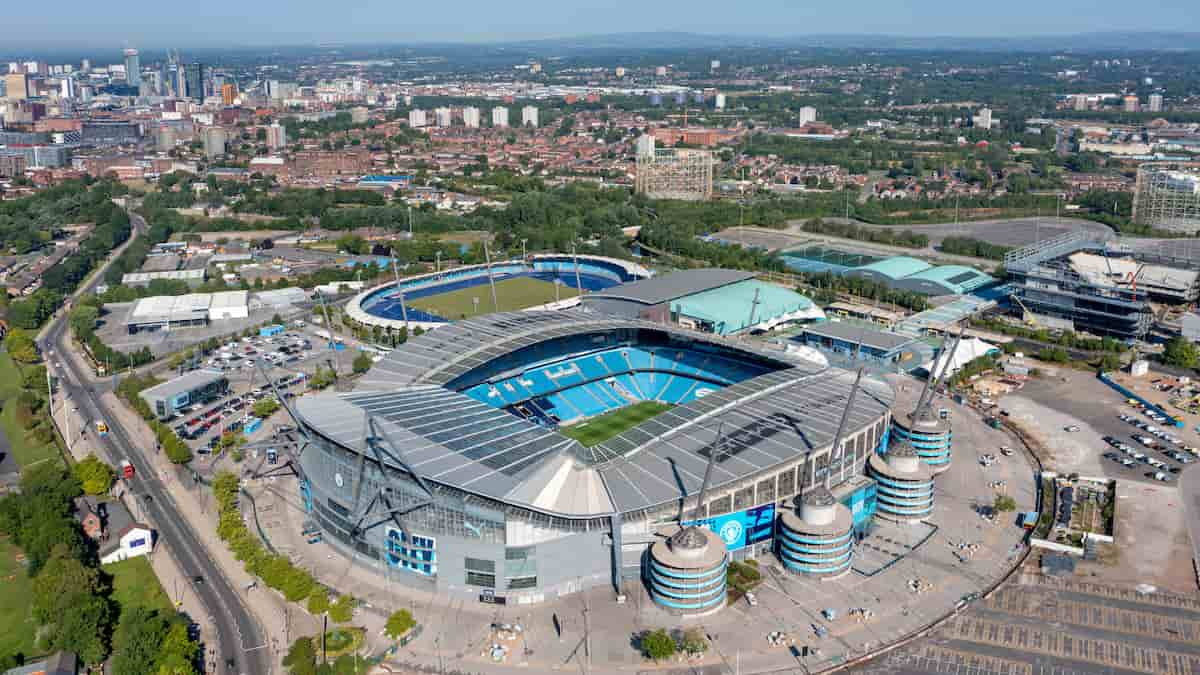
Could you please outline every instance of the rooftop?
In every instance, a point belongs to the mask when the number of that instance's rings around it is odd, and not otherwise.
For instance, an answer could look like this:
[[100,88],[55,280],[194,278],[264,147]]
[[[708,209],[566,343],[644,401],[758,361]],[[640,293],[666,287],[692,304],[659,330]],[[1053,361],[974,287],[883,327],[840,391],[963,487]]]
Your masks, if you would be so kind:
[[840,321],[827,321],[805,326],[804,333],[858,344],[885,352],[892,352],[917,340],[913,337],[875,329]]
[[991,276],[972,268],[958,265],[944,265],[930,268],[911,275],[906,278],[924,280],[941,283],[949,287],[953,294],[961,294],[970,292],[995,281]]
[[[810,299],[789,289],[754,279],[748,279],[687,296],[673,303],[672,311],[691,317],[703,319],[712,322],[715,332],[725,335],[751,327],[751,314],[753,310],[754,324],[761,323],[766,317],[776,317],[814,309],[814,304]],[[759,305],[754,306],[756,298]]]
[[[724,425],[721,453],[713,467],[713,488],[728,485],[831,444],[855,374],[792,358],[782,351],[773,353],[643,321],[600,319],[578,312],[523,312],[494,315],[455,323],[413,339],[392,352],[367,372],[354,393],[307,396],[297,400],[298,413],[305,422],[344,447],[357,450],[363,447],[364,417],[369,412],[403,453],[410,466],[428,480],[537,511],[568,517],[594,517],[655,507],[698,493],[709,455],[716,449],[718,427]],[[558,433],[443,386],[479,366],[522,348],[557,337],[619,329],[642,329],[667,332],[677,339],[710,342],[780,362],[783,368],[727,386],[666,412],[589,449]],[[885,415],[893,396],[888,385],[866,378],[850,416],[850,429],[859,429]]]
[[895,256],[856,268],[855,271],[872,271],[895,280],[923,272],[933,267],[928,263],[915,258],[902,256]]
[[590,294],[591,297],[625,299],[648,305],[655,305],[718,288],[730,284],[755,278],[753,273],[734,270],[711,268],[686,270],[623,284]]
[[141,392],[141,396],[148,399],[157,398],[169,399],[174,396],[200,388],[225,378],[224,372],[215,370],[201,369],[189,372],[160,384],[146,389]]

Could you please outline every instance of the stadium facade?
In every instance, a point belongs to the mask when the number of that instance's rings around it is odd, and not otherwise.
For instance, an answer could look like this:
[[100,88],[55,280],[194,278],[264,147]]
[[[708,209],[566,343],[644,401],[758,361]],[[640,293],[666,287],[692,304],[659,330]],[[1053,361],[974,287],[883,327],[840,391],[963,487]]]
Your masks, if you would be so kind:
[[[887,450],[892,392],[887,383],[800,359],[782,349],[731,341],[670,326],[575,311],[502,313],[454,323],[408,341],[375,365],[352,392],[298,398],[295,411],[307,438],[297,459],[301,493],[313,525],[349,557],[397,583],[494,602],[532,603],[606,584],[622,589],[626,581],[643,579],[658,605],[682,613],[704,613],[722,605],[725,561],[759,556],[776,548],[777,523],[788,513],[791,571],[803,573],[807,564],[827,577],[844,571],[847,537],[867,527],[876,507],[875,481],[865,476],[869,458]],[[564,434],[571,425],[646,399],[668,403],[672,408],[590,448]],[[806,552],[805,536],[815,528],[818,552]],[[804,508],[803,495],[827,490],[837,504],[821,493]],[[814,526],[798,525],[792,509],[804,520],[806,507]]]

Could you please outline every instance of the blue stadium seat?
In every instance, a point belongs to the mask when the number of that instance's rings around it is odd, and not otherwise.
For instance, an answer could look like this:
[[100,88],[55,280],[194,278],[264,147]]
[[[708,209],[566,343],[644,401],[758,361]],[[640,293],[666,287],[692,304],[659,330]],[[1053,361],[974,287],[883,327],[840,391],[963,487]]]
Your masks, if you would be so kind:
[[675,376],[668,385],[658,397],[662,401],[673,404],[680,404],[692,399],[691,393],[698,381],[690,378]]
[[602,379],[612,375],[609,371],[598,358],[597,355],[589,354],[573,361],[580,369],[586,379],[591,380]]
[[637,348],[628,348],[621,350],[627,358],[629,365],[636,370],[645,370],[651,368],[651,362],[650,355],[647,351]]
[[544,400],[543,410],[548,405],[549,411],[556,415],[563,422],[570,421],[584,415],[580,410],[572,405],[564,398],[558,394],[553,394],[538,400],[540,405]]

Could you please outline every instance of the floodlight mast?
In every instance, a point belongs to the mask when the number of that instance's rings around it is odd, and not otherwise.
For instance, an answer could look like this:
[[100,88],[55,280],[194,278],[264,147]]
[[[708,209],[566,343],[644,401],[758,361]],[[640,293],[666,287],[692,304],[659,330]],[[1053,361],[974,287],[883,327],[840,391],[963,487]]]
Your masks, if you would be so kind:
[[[854,383],[848,396],[846,405],[842,412],[841,418],[831,446],[830,455],[839,450],[849,420],[850,412],[854,405],[863,375],[865,367],[860,366],[858,370]],[[826,475],[824,486],[828,489],[831,481],[832,471],[829,471]],[[843,472],[845,465],[845,460],[843,456]]]

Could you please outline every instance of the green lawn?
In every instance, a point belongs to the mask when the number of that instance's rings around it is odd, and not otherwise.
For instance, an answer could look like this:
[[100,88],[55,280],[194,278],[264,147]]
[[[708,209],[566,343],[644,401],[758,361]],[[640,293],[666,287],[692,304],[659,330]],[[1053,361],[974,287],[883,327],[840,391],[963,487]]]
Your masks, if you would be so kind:
[[102,570],[112,576],[112,598],[122,612],[139,606],[152,610],[156,609],[169,617],[177,612],[155,574],[147,557],[141,556],[103,566]]
[[[489,284],[485,283],[480,285],[407,301],[408,306],[451,320],[466,318],[476,314],[474,299],[478,298],[479,315],[494,312]],[[555,301],[555,283],[527,277],[517,277],[496,282],[496,293],[500,311],[514,311]],[[577,289],[562,284],[559,288],[558,299],[566,299],[577,295]]]
[[32,597],[31,579],[27,576],[26,568],[17,562],[18,550],[7,537],[0,539],[0,655],[20,653],[28,657],[39,655],[34,646],[37,624],[31,615]]
[[574,439],[586,447],[591,447],[617,435],[673,407],[669,404],[653,401],[643,401],[599,416],[575,425],[560,427],[559,432]]
[[20,384],[21,378],[15,364],[6,351],[0,351],[0,399],[7,401],[12,398],[14,405],[3,405],[3,409],[0,413],[0,427],[10,443],[14,459],[22,468],[26,468],[37,462],[49,460],[61,463],[61,456],[57,448],[53,443],[43,444],[28,436],[17,420],[15,400],[21,390]]

